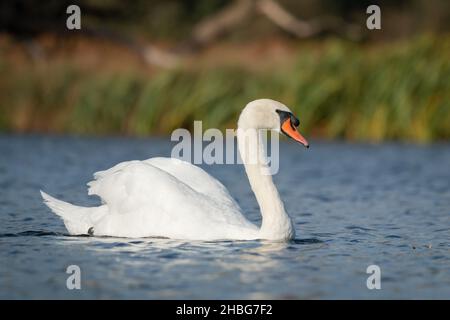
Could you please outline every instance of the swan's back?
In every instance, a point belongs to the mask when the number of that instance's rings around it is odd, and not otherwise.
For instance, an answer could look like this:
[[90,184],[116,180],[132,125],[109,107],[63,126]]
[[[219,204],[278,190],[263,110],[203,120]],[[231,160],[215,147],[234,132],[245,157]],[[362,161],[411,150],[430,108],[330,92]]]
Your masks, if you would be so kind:
[[[123,162],[107,170],[94,173],[95,180],[88,183],[90,195],[99,195],[107,212],[89,229],[93,234],[129,237],[162,236],[171,238],[194,239],[202,239],[255,238],[258,229],[243,216],[239,207],[222,184],[202,169],[191,164],[177,159],[167,158],[154,158],[143,161],[131,161]],[[74,211],[72,208],[70,218],[73,226]],[[64,218],[64,214],[61,210],[57,213]]]

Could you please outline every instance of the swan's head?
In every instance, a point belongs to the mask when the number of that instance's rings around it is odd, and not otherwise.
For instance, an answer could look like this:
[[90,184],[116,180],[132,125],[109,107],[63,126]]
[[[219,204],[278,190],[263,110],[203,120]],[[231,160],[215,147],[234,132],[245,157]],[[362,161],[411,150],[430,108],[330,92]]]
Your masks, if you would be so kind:
[[288,107],[277,101],[269,99],[259,99],[248,103],[241,113],[238,123],[238,127],[242,129],[266,129],[282,133],[308,148],[310,143],[296,130],[300,123]]

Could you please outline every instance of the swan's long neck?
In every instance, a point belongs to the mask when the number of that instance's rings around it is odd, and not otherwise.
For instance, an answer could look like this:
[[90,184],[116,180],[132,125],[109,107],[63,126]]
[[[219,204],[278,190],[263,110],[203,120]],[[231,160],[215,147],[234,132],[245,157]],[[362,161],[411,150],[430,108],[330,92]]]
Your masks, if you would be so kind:
[[263,143],[262,136],[258,130],[251,128],[248,131],[247,128],[240,128],[238,125],[237,135],[239,151],[241,155],[250,184],[259,205],[262,216],[262,224],[259,232],[262,239],[270,239],[277,240],[294,238],[295,232],[290,218],[284,209],[284,205],[274,184],[267,165],[265,150]]

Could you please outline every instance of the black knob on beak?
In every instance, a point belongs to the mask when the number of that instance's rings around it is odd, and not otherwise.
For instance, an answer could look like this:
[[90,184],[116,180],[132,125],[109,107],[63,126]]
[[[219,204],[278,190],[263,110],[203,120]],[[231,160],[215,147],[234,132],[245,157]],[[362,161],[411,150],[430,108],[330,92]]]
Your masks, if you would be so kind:
[[299,119],[298,119],[292,114],[290,114],[290,119],[293,126],[298,127],[299,125],[300,124]]

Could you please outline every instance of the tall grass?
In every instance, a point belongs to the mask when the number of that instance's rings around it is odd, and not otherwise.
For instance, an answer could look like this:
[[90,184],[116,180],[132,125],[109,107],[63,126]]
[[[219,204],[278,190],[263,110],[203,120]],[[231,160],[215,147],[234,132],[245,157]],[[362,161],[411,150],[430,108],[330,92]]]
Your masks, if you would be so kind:
[[425,142],[450,138],[450,42],[448,37],[423,37],[407,42],[364,47],[336,40],[329,40],[318,45],[301,48],[290,68],[261,68],[265,71],[251,71],[247,68],[225,66],[214,68],[190,69],[182,68],[170,71],[162,71],[151,77],[139,72],[101,72],[82,70],[68,64],[50,64],[46,67],[18,68],[11,65],[0,55],[0,131],[44,131],[89,134],[126,134],[137,135],[166,134],[179,127],[191,128],[194,120],[204,120],[203,127],[234,127],[240,110],[250,100],[265,97],[282,101],[291,107],[299,116],[304,134],[329,138],[378,141],[395,139]]

